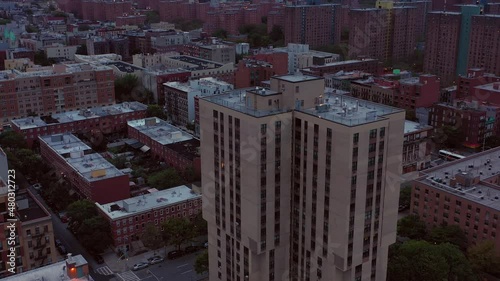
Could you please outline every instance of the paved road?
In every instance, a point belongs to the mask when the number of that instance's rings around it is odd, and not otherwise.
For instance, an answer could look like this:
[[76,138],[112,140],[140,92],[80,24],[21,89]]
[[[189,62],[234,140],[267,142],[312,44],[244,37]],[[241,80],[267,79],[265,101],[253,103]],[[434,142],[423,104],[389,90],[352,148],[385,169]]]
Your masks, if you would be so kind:
[[[30,187],[28,188],[35,196],[45,207],[51,214],[54,232],[54,234],[62,243],[65,247],[68,252],[74,255],[82,254],[87,261],[89,265],[92,278],[97,281],[106,281],[110,280],[110,276],[103,276],[99,274],[94,273],[93,269],[100,267],[95,261],[80,244],[73,234],[66,228],[67,225],[61,222],[57,215],[51,210],[44,200],[36,190]],[[20,181],[24,183],[25,179]]]
[[[132,272],[137,276],[139,280],[146,281],[158,281],[160,280],[165,281],[169,280],[182,281],[196,281],[204,278],[207,275],[199,275],[195,272],[193,267],[196,257],[200,252],[193,253],[174,260],[166,260],[158,264],[150,266],[148,268],[138,271]],[[129,280],[125,279],[125,281],[137,281],[129,278]]]

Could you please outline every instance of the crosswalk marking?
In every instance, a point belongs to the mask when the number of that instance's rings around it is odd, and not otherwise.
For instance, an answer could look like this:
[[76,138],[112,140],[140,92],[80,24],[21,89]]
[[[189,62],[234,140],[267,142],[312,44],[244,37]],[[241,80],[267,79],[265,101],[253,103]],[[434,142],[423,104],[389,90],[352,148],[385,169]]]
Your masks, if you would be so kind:
[[141,279],[135,274],[131,271],[127,271],[119,274],[116,274],[124,281],[140,281]]
[[113,271],[107,266],[102,266],[104,267],[97,268],[95,271],[95,272],[100,274],[103,275],[107,276],[109,275],[113,275]]

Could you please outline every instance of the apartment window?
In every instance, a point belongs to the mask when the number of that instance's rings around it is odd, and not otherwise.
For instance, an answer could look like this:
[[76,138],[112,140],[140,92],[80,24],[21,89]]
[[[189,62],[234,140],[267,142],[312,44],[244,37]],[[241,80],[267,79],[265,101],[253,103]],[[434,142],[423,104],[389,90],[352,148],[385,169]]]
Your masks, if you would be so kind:
[[376,138],[377,136],[377,129],[374,129],[370,130],[370,139]]
[[385,127],[381,127],[383,128],[380,128],[380,137],[384,137],[385,135]]
[[353,136],[353,143],[355,143],[355,144],[359,142],[359,133],[355,133]]

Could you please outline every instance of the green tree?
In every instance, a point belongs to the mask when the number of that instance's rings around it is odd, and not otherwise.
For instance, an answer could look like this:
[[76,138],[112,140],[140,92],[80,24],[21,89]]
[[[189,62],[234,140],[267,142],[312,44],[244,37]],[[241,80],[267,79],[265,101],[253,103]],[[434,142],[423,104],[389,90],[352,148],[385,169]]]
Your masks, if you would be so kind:
[[444,145],[449,148],[458,148],[462,146],[462,142],[464,141],[464,135],[460,127],[456,126],[450,126],[446,125],[442,127],[442,131],[444,135]]
[[194,231],[197,236],[207,235],[208,229],[207,221],[203,218],[202,213],[203,212],[200,212],[194,216],[191,222],[192,222],[193,228]]
[[464,254],[455,246],[449,243],[435,245],[425,241],[420,241],[410,240],[404,243],[391,246],[389,255],[388,272],[388,281],[404,280],[407,281],[428,281],[445,280],[476,281],[477,279]]
[[45,51],[42,50],[35,53],[35,64],[41,65],[44,66],[50,66],[56,63],[56,61],[55,60],[51,58],[47,58]]
[[13,131],[7,131],[0,134],[0,146],[4,148],[17,149],[27,148],[27,144],[25,140],[23,135],[17,132]]
[[424,222],[420,220],[418,216],[414,215],[409,215],[399,220],[397,224],[397,232],[399,236],[406,237],[412,239],[421,240],[425,238],[427,233],[426,227]]
[[137,76],[133,74],[127,74],[121,77],[116,77],[115,80],[115,87],[116,99],[121,102],[127,101],[131,101],[131,95],[134,88],[138,87],[140,82]]
[[283,30],[281,26],[274,25],[272,28],[271,32],[269,33],[269,37],[271,41],[275,44],[279,42],[283,42],[284,40],[284,34]]
[[43,184],[42,195],[45,199],[47,203],[56,209],[55,211],[63,210],[66,209],[71,202],[71,198],[68,191],[68,187],[62,185],[52,181],[52,182]]
[[121,155],[111,159],[109,159],[109,162],[115,166],[116,168],[120,169],[124,169],[126,168],[126,164],[127,160],[125,156]]
[[481,242],[474,246],[469,247],[467,251],[467,255],[473,269],[480,275],[484,273],[492,274],[496,277],[500,278],[500,256],[496,253],[495,248],[495,242],[490,240],[486,240]]
[[166,245],[171,245],[175,246],[179,251],[182,244],[191,241],[193,237],[192,224],[190,221],[184,218],[172,217],[162,224],[163,230],[162,234],[163,240]]
[[67,209],[67,215],[71,220],[68,227],[74,231],[77,231],[83,223],[85,219],[91,218],[97,215],[97,210],[93,202],[85,199],[83,200],[79,200],[70,204]]
[[99,216],[94,216],[84,219],[76,232],[76,236],[84,247],[91,252],[100,253],[106,250],[112,243],[111,233],[111,229],[108,221],[103,218]]
[[37,170],[34,170],[33,167],[39,167],[42,165],[42,161],[41,156],[35,153],[31,150],[29,149],[20,149],[15,151],[15,154],[18,160],[18,165],[20,166],[16,167],[24,174],[28,175],[28,174],[33,176],[36,177],[35,173],[37,173]]
[[194,268],[196,273],[200,275],[206,272],[208,272],[209,268],[209,261],[208,250],[205,250],[197,256],[195,261]]
[[409,207],[411,203],[411,197],[412,189],[411,185],[406,185],[402,187],[401,187],[400,191],[399,204],[401,206]]
[[449,243],[457,246],[461,250],[465,251],[467,246],[467,238],[465,234],[459,226],[455,225],[449,225],[445,226],[441,226],[433,228],[430,232],[427,240],[432,243],[438,244]]
[[156,250],[162,247],[163,247],[164,243],[161,233],[155,225],[151,223],[147,224],[145,229],[142,234],[140,239],[146,247],[152,250]]
[[215,31],[214,32],[212,35],[214,37],[223,38],[221,39],[226,39],[228,36],[228,32],[225,30],[221,28],[220,28]]
[[149,176],[147,180],[150,186],[159,190],[167,189],[182,184],[182,180],[178,173],[175,169],[171,168],[168,168],[168,169],[157,172]]
[[158,105],[154,104],[152,105],[148,105],[147,109],[147,113],[146,111],[148,117],[156,117],[165,120],[167,119],[167,116],[164,111],[162,107]]
[[160,18],[159,13],[158,11],[150,11],[146,12],[146,23],[150,24],[153,23],[158,23],[160,22]]

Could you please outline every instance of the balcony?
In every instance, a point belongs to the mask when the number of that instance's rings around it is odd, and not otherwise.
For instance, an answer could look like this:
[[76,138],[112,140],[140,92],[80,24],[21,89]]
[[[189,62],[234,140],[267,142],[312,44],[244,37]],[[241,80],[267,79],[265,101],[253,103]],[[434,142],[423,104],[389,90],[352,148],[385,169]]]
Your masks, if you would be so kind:
[[38,233],[32,234],[31,235],[32,238],[37,238],[43,236],[45,233],[43,231]]
[[44,248],[46,245],[45,240],[43,240],[39,242],[34,245],[33,249],[35,249],[35,250]]
[[42,252],[41,256],[40,254],[34,258],[36,262],[37,261],[44,260],[46,258],[47,254]]

